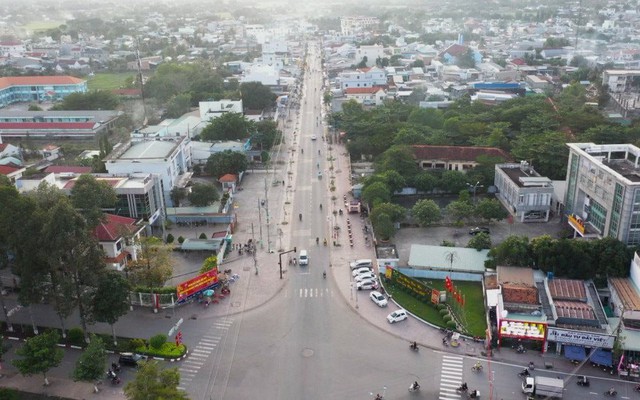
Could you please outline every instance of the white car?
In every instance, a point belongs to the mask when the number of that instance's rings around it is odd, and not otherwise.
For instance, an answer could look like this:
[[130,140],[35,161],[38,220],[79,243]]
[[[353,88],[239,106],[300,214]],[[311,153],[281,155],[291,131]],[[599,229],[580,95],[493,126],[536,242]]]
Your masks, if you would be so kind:
[[406,320],[408,316],[406,311],[402,309],[398,309],[387,316],[387,319],[389,323],[393,323],[398,322],[404,320]]
[[357,282],[357,290],[373,290],[378,289],[378,283],[374,280],[369,279],[367,280],[363,280],[359,282]]
[[317,139],[316,135],[312,135],[311,138],[311,140],[316,140]]
[[372,272],[371,271],[356,276],[354,279],[357,283],[358,282],[365,280],[377,280],[377,279],[376,275]]
[[377,305],[380,307],[386,307],[388,303],[388,301],[386,297],[379,292],[377,291],[372,291],[369,296],[372,301]]
[[363,268],[354,269],[352,273],[352,276],[355,277],[361,274],[374,271],[369,267],[361,267]]

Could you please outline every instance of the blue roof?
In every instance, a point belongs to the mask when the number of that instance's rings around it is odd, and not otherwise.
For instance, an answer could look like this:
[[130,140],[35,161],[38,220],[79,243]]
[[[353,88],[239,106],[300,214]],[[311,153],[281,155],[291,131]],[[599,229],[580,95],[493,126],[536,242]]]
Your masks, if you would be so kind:
[[521,88],[520,83],[514,82],[478,82],[476,83],[471,83],[470,86],[474,89],[503,90],[516,90]]

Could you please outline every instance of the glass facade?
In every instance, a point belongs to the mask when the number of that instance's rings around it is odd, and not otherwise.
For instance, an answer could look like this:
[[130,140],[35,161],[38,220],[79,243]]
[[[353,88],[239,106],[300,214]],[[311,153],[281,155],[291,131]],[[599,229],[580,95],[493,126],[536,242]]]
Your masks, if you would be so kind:
[[600,233],[604,233],[604,229],[606,221],[607,213],[606,208],[594,200],[592,198],[590,201],[590,209],[588,221],[595,227],[597,228]]
[[618,183],[616,183],[612,210],[611,211],[611,217],[608,235],[610,237],[617,238],[622,209],[624,194],[624,187]]
[[640,244],[640,190],[636,190],[634,194],[632,211],[629,228],[627,242],[628,245],[636,245]]
[[578,176],[578,168],[579,158],[575,153],[570,153],[569,168],[569,172],[567,186],[567,194],[565,204],[569,213],[573,212],[574,201],[575,199],[575,194]]

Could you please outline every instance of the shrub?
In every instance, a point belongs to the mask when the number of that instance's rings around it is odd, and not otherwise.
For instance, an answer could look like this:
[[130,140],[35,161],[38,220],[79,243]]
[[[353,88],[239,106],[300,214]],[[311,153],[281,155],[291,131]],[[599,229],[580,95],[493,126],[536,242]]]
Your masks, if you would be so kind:
[[19,400],[20,396],[18,392],[12,389],[2,388],[0,388],[0,399],[7,400]]
[[199,237],[199,239],[207,239],[207,235],[205,233],[201,233]]
[[443,316],[443,320],[444,320],[446,324],[448,322],[453,319],[452,318],[450,314],[447,314]]
[[439,311],[440,315],[443,316],[449,314],[449,313],[448,309],[444,308],[441,308]]
[[70,329],[69,329],[67,337],[69,343],[73,345],[79,346],[83,346],[85,345],[84,334],[83,330],[79,327],[75,327]]
[[157,349],[152,347],[146,349],[146,346],[142,346],[135,349],[136,353],[142,354],[150,356],[154,356],[168,358],[173,358],[183,356],[186,352],[186,347],[183,343],[179,346],[176,346],[175,343],[167,342]]
[[173,235],[169,233],[167,236],[166,241],[169,244],[173,243],[175,239]]
[[153,336],[149,339],[149,343],[150,347],[157,350],[157,349],[161,349],[163,345],[167,342],[167,335],[163,334],[158,334],[154,336]]
[[447,327],[450,329],[456,329],[457,327],[455,321],[451,320],[447,322],[446,323]]
[[185,241],[185,238],[183,236],[179,236],[178,239],[178,243],[181,244]]
[[145,347],[146,349],[146,344],[144,340],[142,339],[137,338],[129,340],[128,345],[129,346],[127,350],[131,352],[133,352],[137,350],[137,349],[141,347]]
[[442,303],[438,303],[437,305],[437,309],[439,310],[446,309],[446,305]]

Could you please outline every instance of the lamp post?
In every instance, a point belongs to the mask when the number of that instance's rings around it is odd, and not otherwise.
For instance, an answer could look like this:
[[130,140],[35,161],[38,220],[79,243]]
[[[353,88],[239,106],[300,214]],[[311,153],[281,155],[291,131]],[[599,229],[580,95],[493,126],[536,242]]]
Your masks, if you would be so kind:
[[283,279],[282,259],[282,255],[292,252],[294,252],[294,254],[297,250],[295,246],[293,249],[294,250],[282,251],[284,252],[279,252],[279,265],[280,275],[280,279]]
[[473,190],[473,202],[475,205],[476,201],[476,195],[477,189],[478,187],[482,188],[484,187],[483,185],[479,185],[480,183],[480,181],[478,181],[474,184],[476,185],[469,184],[471,183],[466,183],[469,188]]

